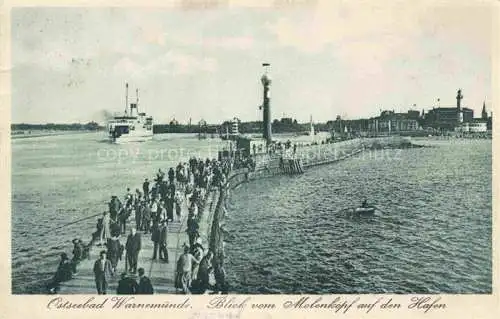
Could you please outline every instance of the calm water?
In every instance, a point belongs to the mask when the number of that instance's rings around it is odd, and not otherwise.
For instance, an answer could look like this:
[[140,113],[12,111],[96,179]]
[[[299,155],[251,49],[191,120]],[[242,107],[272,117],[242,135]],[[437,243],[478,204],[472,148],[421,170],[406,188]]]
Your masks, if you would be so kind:
[[[231,235],[226,238],[227,270],[233,291],[241,293],[268,292],[449,292],[464,293],[491,292],[491,141],[433,141],[434,148],[369,153],[337,164],[315,168],[298,177],[278,177],[250,183],[233,192],[226,227]],[[100,136],[93,134],[20,139],[12,141],[12,287],[14,293],[35,293],[40,291],[40,283],[53,275],[61,251],[71,252],[71,240],[76,236],[88,241],[95,226],[95,218],[55,231],[51,229],[74,220],[102,212],[112,193],[123,197],[126,187],[140,187],[144,177],[151,177],[159,168],[165,169],[193,155],[200,157],[214,156],[223,142],[216,140],[199,141],[191,135],[170,135],[156,136],[153,142],[125,145],[111,145],[100,142]],[[366,196],[385,212],[370,219],[349,219],[340,211],[359,202]]]
[[192,156],[206,158],[207,156],[216,157],[217,151],[224,143],[217,139],[198,140],[194,134],[182,135],[164,135],[156,136],[154,141],[125,145],[113,145],[101,142],[102,135],[86,134],[20,139],[13,139],[12,144],[12,285],[13,293],[35,293],[40,291],[40,283],[51,278],[57,266],[61,251],[71,252],[72,247],[71,240],[76,237],[81,237],[86,243],[95,229],[97,217],[54,231],[52,229],[78,219],[99,213],[107,209],[107,202],[113,194],[123,197],[127,187],[141,189],[145,177],[152,177],[159,168],[165,170]]
[[[274,292],[295,293],[490,293],[492,276],[492,222],[491,141],[452,140],[427,142],[435,147],[420,149],[379,151],[365,154],[336,164],[311,169],[301,176],[272,178],[245,184],[233,192],[226,227],[228,232],[226,248],[228,274],[233,291],[240,293]],[[384,212],[370,218],[349,219],[342,209],[359,204],[365,196]]]

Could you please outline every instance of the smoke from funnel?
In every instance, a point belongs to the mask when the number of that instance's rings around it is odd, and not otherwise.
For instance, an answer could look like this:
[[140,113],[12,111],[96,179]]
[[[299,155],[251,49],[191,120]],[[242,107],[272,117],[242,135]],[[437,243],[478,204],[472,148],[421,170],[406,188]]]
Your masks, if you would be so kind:
[[106,124],[109,120],[113,118],[113,114],[109,111],[105,110],[102,110],[98,112],[93,115],[92,120],[100,124],[101,125],[106,125]]

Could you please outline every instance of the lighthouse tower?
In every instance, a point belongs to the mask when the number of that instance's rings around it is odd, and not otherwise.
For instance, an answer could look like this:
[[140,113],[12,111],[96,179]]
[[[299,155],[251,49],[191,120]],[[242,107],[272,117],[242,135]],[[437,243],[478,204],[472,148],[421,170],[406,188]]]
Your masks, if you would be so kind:
[[263,86],[263,102],[260,108],[263,110],[263,137],[266,141],[267,145],[271,144],[272,139],[271,124],[270,99],[270,88],[271,80],[268,74],[270,63],[263,63],[264,73],[261,78],[261,82]]
[[463,121],[463,115],[461,107],[461,101],[463,98],[462,91],[460,88],[457,92],[457,97],[456,95],[457,103],[457,119],[459,123],[462,123]]

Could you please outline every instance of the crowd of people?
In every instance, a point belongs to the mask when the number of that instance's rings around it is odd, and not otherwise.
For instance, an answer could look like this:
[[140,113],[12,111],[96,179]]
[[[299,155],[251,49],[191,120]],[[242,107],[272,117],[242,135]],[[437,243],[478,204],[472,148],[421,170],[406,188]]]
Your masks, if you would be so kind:
[[[151,294],[154,290],[149,279],[145,275],[144,268],[138,268],[138,259],[142,246],[142,235],[150,234],[153,245],[153,255],[151,259],[166,263],[170,262],[167,246],[168,224],[179,223],[183,220],[183,206],[188,206],[187,227],[188,243],[184,243],[183,253],[177,261],[175,276],[175,288],[183,293],[202,293],[211,288],[209,277],[212,271],[216,271],[215,276],[221,276],[222,269],[213,269],[212,264],[214,253],[205,249],[199,233],[199,222],[203,209],[205,195],[214,187],[223,187],[226,183],[232,164],[230,160],[203,160],[192,157],[187,163],[179,163],[175,168],[170,168],[166,173],[159,169],[152,183],[147,177],[142,184],[142,190],[136,189],[134,193],[128,187],[122,203],[118,196],[112,196],[107,209],[97,221],[96,229],[89,244],[85,244],[79,239],[74,240],[73,257],[70,261],[66,253],[61,254],[61,261],[54,277],[48,286],[50,292],[54,293],[58,291],[59,283],[69,280],[77,273],[78,264],[85,258],[90,258],[90,247],[96,245],[103,248],[95,262],[93,270],[98,294],[106,294],[109,281],[116,277],[119,262],[124,259],[126,271],[122,273],[118,283],[117,294]],[[120,243],[120,237],[126,233],[128,228],[129,232],[125,244]],[[128,225],[133,219],[135,226]],[[139,283],[135,278],[139,272]]]

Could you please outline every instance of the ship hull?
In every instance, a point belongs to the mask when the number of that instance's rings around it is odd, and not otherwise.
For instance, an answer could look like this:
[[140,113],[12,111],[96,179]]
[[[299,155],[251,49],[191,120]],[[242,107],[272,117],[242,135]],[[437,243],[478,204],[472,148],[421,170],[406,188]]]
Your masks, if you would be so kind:
[[[120,144],[134,142],[141,142],[145,141],[152,140],[153,134],[152,125],[149,126],[148,129],[143,129],[140,125],[130,124],[126,124],[120,123],[118,129],[116,125],[110,124],[108,132],[108,137],[109,141],[113,143]],[[135,130],[130,128],[135,127]]]
[[126,134],[119,136],[121,137],[114,138],[111,136],[109,136],[109,141],[112,143],[117,144],[121,144],[138,142],[142,142],[152,140],[154,134],[150,133],[150,134],[145,133],[143,134]]

